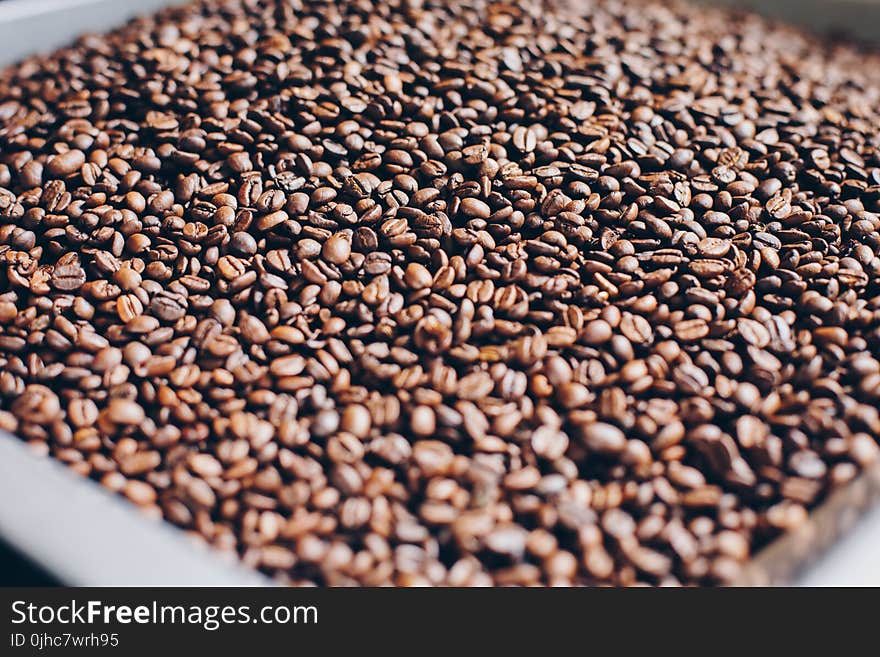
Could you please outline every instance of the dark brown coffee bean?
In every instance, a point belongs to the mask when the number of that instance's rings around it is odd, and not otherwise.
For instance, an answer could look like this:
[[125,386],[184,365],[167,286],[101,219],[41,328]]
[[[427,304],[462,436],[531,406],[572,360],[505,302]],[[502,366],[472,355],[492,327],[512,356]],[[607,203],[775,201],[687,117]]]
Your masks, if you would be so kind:
[[347,262],[351,254],[351,239],[346,233],[338,233],[329,238],[324,244],[321,252],[323,257],[329,262],[336,264],[341,264]]
[[249,234],[242,231],[233,233],[229,245],[230,250],[242,256],[253,256],[257,251],[257,244],[255,239]]
[[709,327],[705,320],[700,319],[684,320],[675,326],[675,334],[678,340],[684,343],[695,341],[705,337],[709,334]]
[[107,419],[115,424],[130,425],[137,425],[144,421],[145,417],[144,409],[136,403],[126,399],[115,398],[110,400],[105,411]]
[[59,178],[68,176],[79,171],[86,161],[85,155],[82,151],[75,149],[71,149],[53,157],[48,163],[46,167],[46,171],[50,176]]
[[599,422],[595,422],[579,427],[579,435],[584,444],[591,450],[602,453],[620,453],[625,447],[627,442],[624,433],[618,428],[610,424]]
[[481,200],[476,198],[469,197],[462,200],[461,205],[461,210],[467,217],[474,217],[482,219],[487,219],[491,214],[491,210],[488,204]]
[[175,322],[185,316],[186,312],[186,308],[185,301],[176,295],[162,292],[151,299],[149,306],[150,313],[159,319],[166,322]]
[[126,294],[117,298],[116,304],[117,314],[121,322],[127,323],[139,316],[143,313],[143,305],[137,296],[133,294]]
[[600,319],[587,323],[583,330],[581,336],[585,343],[591,345],[600,345],[610,340],[612,333],[612,328],[605,320]]
[[30,422],[36,424],[48,424],[57,418],[61,410],[60,402],[56,394],[47,387],[40,385],[28,385],[10,406],[13,414],[25,422]]
[[410,289],[416,290],[420,290],[431,286],[432,282],[432,277],[429,271],[422,265],[418,263],[411,263],[406,267],[405,278],[405,282]]
[[297,354],[290,355],[275,359],[270,366],[270,371],[277,376],[296,376],[303,372],[307,364],[306,360],[301,356]]
[[18,314],[18,311],[15,304],[7,301],[0,301],[0,323],[6,324],[10,324]]
[[78,265],[62,265],[54,269],[52,273],[51,282],[52,286],[61,291],[69,292],[78,289],[84,285],[87,279],[85,271]]

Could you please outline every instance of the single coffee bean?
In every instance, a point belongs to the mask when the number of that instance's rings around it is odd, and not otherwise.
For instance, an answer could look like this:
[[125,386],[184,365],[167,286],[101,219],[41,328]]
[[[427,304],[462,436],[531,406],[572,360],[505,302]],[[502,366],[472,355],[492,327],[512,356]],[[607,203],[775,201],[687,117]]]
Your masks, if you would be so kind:
[[53,157],[47,162],[46,171],[51,177],[59,178],[68,176],[80,170],[86,161],[86,156],[81,150],[75,149],[71,149]]
[[52,286],[58,290],[68,292],[79,289],[85,284],[87,279],[85,271],[78,265],[64,265],[56,267],[52,273],[51,280]]
[[253,236],[245,232],[240,231],[234,233],[231,238],[229,246],[230,250],[240,255],[247,256],[253,256],[257,251],[257,243]]
[[422,265],[418,263],[411,263],[406,267],[405,278],[405,282],[410,289],[419,290],[430,287],[433,280],[429,271]]
[[584,328],[582,334],[582,338],[585,343],[591,345],[597,345],[602,344],[610,340],[613,332],[611,327],[605,320],[599,319],[588,323]]
[[135,402],[126,399],[118,398],[112,398],[108,404],[105,410],[107,418],[113,423],[123,425],[136,425],[144,421],[145,415],[143,408]]
[[613,425],[601,422],[596,422],[584,425],[579,428],[580,437],[586,447],[591,450],[601,453],[620,453],[626,446],[627,441],[623,432],[618,428]]
[[337,233],[328,239],[324,244],[321,251],[323,258],[332,263],[337,264],[342,264],[349,260],[351,253],[351,239],[345,233]]
[[462,200],[461,205],[461,211],[467,216],[482,219],[487,219],[491,214],[491,210],[488,204],[479,199],[470,197]]

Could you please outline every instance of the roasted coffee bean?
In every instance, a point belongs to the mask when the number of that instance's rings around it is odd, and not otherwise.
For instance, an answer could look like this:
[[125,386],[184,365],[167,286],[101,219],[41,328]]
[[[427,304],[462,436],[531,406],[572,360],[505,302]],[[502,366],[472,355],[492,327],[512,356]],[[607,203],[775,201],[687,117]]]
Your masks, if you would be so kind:
[[321,252],[323,257],[329,262],[336,264],[341,264],[347,262],[351,254],[351,238],[347,235],[343,233],[338,233],[329,238],[324,244]]
[[50,279],[52,286],[60,291],[68,292],[76,290],[80,288],[85,284],[87,279],[85,271],[78,265],[73,264],[71,265],[63,265],[55,268]]
[[406,269],[404,280],[408,287],[414,290],[420,290],[431,286],[432,282],[432,277],[429,271],[422,265],[418,263],[410,263]]
[[257,243],[254,237],[247,232],[239,231],[233,234],[230,240],[229,247],[230,251],[243,256],[253,256],[257,251]]
[[150,300],[149,306],[149,310],[152,315],[161,320],[167,322],[175,322],[186,316],[187,308],[186,301],[184,297],[162,291]]
[[461,210],[466,216],[484,219],[490,218],[491,210],[488,204],[481,200],[476,198],[469,197],[462,200],[461,205]]
[[754,554],[880,457],[880,171],[877,54],[837,41],[833,44],[750,16],[649,1],[360,3],[229,0],[191,3],[6,69],[0,83],[0,427],[283,583],[330,585],[661,585],[730,583]]
[[611,339],[612,335],[612,329],[608,322],[602,319],[598,319],[588,323],[584,328],[582,334],[582,338],[585,343],[591,345],[599,345],[604,343]]
[[618,428],[610,424],[599,422],[582,425],[579,429],[580,438],[583,440],[584,445],[591,450],[602,453],[619,453],[623,451],[626,446],[626,438],[623,432]]
[[46,166],[46,170],[49,175],[53,177],[65,177],[79,171],[86,161],[86,156],[81,150],[75,149],[71,149],[49,159]]
[[144,421],[145,415],[143,408],[136,403],[130,400],[118,398],[113,398],[109,403],[105,411],[107,419],[111,422],[122,425],[137,425]]

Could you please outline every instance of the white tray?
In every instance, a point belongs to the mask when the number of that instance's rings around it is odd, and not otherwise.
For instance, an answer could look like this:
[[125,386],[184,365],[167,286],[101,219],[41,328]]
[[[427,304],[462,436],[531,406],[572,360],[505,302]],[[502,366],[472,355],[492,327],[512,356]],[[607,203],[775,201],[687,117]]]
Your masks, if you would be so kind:
[[[22,442],[0,432],[0,501],[0,537],[66,584],[98,585],[233,585],[269,583],[267,579],[197,548],[171,525],[145,519],[130,504],[105,492],[97,483],[74,476],[57,463],[31,456]],[[786,581],[795,576],[784,562],[789,558],[799,566],[814,560],[794,581],[806,585],[880,585],[880,507],[872,504],[880,473],[865,473],[851,486],[816,509],[804,531],[779,539],[757,555],[745,583]],[[182,2],[173,0],[0,0],[0,67],[32,53],[50,51],[69,43],[82,33],[106,31],[132,17]],[[841,30],[880,43],[880,0],[694,0],[702,4],[725,4],[742,8],[750,5],[769,16],[805,25],[819,32]],[[816,556],[834,539],[833,545],[816,561]],[[837,541],[839,534],[855,525],[861,515],[858,525]]]

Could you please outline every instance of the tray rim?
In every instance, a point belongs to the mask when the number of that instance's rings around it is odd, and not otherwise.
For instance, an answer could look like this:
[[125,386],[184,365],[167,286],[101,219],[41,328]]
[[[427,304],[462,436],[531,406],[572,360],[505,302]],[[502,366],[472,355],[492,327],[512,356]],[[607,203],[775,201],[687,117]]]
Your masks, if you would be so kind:
[[261,573],[248,569],[231,555],[225,555],[163,519],[148,517],[129,501],[109,491],[93,480],[78,475],[49,455],[35,454],[33,446],[14,435],[0,430],[0,499],[14,502],[0,504],[0,539],[24,557],[64,584],[78,586],[264,586],[271,582]]

